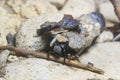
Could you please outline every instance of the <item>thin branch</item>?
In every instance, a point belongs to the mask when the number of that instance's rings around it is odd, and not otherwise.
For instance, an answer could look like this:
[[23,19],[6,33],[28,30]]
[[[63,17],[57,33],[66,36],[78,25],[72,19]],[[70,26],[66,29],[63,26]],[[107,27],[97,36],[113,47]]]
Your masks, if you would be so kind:
[[100,74],[104,74],[104,71],[93,66],[93,64],[89,63],[86,65],[87,64],[83,64],[75,60],[70,60],[66,59],[64,63],[64,58],[55,59],[57,58],[53,57],[55,56],[49,55],[49,59],[47,53],[42,52],[38,52],[27,50],[22,49],[13,47],[11,46],[0,46],[0,50],[7,50],[5,49],[12,51],[13,51],[17,54],[22,55],[32,55],[36,57],[49,60],[54,61],[59,63],[63,63],[70,66],[78,68],[80,68],[94,72]]

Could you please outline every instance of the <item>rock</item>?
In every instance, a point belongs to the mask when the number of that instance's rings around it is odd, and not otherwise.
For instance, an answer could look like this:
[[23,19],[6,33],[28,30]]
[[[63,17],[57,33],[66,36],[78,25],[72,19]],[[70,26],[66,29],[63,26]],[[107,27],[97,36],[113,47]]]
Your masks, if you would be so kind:
[[77,52],[80,50],[84,49],[86,46],[86,40],[84,35],[82,35],[72,32],[66,32],[68,33],[64,33],[61,35],[67,36],[67,37],[69,41],[68,46],[69,44],[69,47],[73,49]]
[[[119,69],[120,61],[119,59],[120,55],[120,43],[118,42],[108,42],[110,43],[105,43],[97,44],[90,48],[86,54],[84,54],[80,57],[80,61],[87,64],[89,62],[93,63],[95,67],[97,67],[103,69],[105,72],[105,74],[103,75],[98,74],[88,71],[71,67],[69,66],[64,65],[50,61],[49,61],[42,59],[32,58],[28,58],[28,59],[13,63],[8,64],[6,68],[6,72],[5,79],[8,80],[42,80],[56,80],[60,79],[61,80],[65,80],[65,78],[69,80],[80,80],[78,79],[84,80],[93,79],[107,80],[111,78],[114,79],[120,79],[119,75],[120,73],[120,67]],[[58,75],[55,75],[56,74]]]
[[[97,0],[97,4],[99,8],[99,10],[104,16],[106,20],[106,26],[112,26],[117,22],[118,24],[119,21],[114,11],[114,10],[113,6],[109,0]],[[109,13],[109,14],[108,15],[108,13]]]
[[11,0],[7,1],[7,4],[6,4],[12,11],[13,9],[13,13],[15,13],[19,15],[24,18],[29,18],[37,16],[41,14],[47,13],[51,13],[56,12],[58,11],[56,7],[52,5],[47,1],[43,0],[33,0],[35,1],[31,0],[25,0],[27,1],[23,0],[25,1],[21,0],[13,1],[15,0]]
[[7,1],[5,0],[0,0],[0,6],[4,6],[5,2]]
[[96,40],[95,42],[97,43],[101,43],[108,42],[112,41],[114,37],[113,33],[110,31],[103,31]]
[[9,61],[7,62],[15,62],[19,60],[17,56],[13,55],[10,55],[7,60]]
[[120,45],[119,47],[120,43],[118,42],[105,42],[107,43],[103,43],[97,44],[90,48],[87,53],[84,53],[84,55],[80,57],[80,61],[84,63],[91,62],[95,64],[95,66],[100,68],[104,70],[105,72],[106,73],[102,76],[94,76],[93,78],[95,77],[99,79],[99,78],[102,79],[112,78],[115,79],[120,79],[119,75],[115,75],[120,73],[119,62],[120,61],[119,57],[120,57],[119,53]]
[[[80,44],[84,44],[80,47],[82,48],[79,48],[79,49],[78,55],[80,55],[83,50],[84,49],[88,47],[90,47],[90,46],[95,38],[100,35],[101,32],[105,27],[104,17],[99,13],[93,12],[85,15],[83,15],[78,19],[80,20],[81,34],[79,35],[81,35],[85,38],[79,39],[78,41]],[[75,41],[73,42],[76,42],[77,40]]]
[[47,1],[54,5],[59,9],[63,8],[65,3],[68,1],[66,0],[45,0]]
[[45,41],[43,40],[42,39],[39,35],[38,38],[36,33],[38,32],[36,32],[38,28],[39,30],[40,26],[40,25],[47,21],[58,21],[62,19],[63,15],[64,14],[60,14],[58,13],[56,14],[49,14],[41,15],[41,16],[29,19],[22,24],[18,30],[18,33],[16,35],[16,46],[22,48],[30,50],[42,50],[43,49],[45,45]]
[[1,52],[0,55],[0,77],[4,75],[5,73],[5,67],[7,63],[7,58],[9,54],[9,51],[7,50],[5,50]]
[[78,17],[84,14],[87,14],[91,12],[95,11],[95,5],[93,0],[68,0],[61,11],[60,12],[64,14],[70,14],[74,17]]
[[[16,0],[18,1],[10,0],[5,0],[3,1],[4,0],[0,1],[1,6],[0,9],[0,13],[1,11],[0,16],[0,45],[7,45],[6,36],[9,32],[10,33],[14,35],[16,32],[16,30],[19,26],[25,19],[23,17],[27,18],[31,18],[31,17],[40,15],[41,14],[52,12],[56,12],[58,11],[56,7],[50,4],[49,2],[41,0],[37,1],[39,0],[33,1],[34,0],[29,0],[25,1],[25,2],[24,4],[24,0]],[[32,7],[29,7],[30,6]]]
[[0,44],[3,45],[7,45],[6,36],[8,33],[15,34],[16,33],[16,29],[20,24],[22,20],[19,16],[11,14],[8,13],[7,10],[3,9],[5,8],[0,7],[0,11],[3,13],[0,13]]
[[26,57],[20,56],[18,58],[19,60],[23,60],[27,58]]
[[4,15],[7,14],[7,10],[4,9],[6,8],[0,7],[0,11],[3,13],[0,13],[0,15]]
[[7,58],[9,54],[9,51],[7,50],[5,50],[1,52],[0,55],[0,66],[2,66],[6,65]]
[[0,78],[0,80],[6,80],[4,78]]

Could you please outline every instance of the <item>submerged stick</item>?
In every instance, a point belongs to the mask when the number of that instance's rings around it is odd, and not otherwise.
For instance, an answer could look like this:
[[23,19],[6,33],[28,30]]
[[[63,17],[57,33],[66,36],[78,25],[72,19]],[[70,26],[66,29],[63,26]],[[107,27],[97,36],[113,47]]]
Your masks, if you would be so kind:
[[42,52],[38,52],[27,50],[22,49],[13,47],[11,46],[0,46],[0,50],[7,50],[5,49],[12,51],[13,51],[17,54],[22,55],[32,55],[36,57],[49,60],[54,61],[59,63],[63,63],[70,66],[78,68],[80,68],[94,72],[100,74],[104,74],[104,71],[93,66],[93,64],[89,63],[86,65],[79,62],[75,60],[70,60],[66,59],[64,63],[64,58],[55,59],[57,58],[53,57],[55,56],[49,55],[49,59],[47,53]]

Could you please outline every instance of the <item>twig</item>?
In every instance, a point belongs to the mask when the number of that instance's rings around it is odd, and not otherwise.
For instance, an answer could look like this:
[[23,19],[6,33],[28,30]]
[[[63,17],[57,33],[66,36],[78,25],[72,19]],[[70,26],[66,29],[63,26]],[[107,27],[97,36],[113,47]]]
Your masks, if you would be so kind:
[[110,0],[110,1],[114,7],[114,10],[119,20],[120,20],[120,0]]
[[64,63],[64,58],[55,59],[57,58],[53,57],[55,56],[49,55],[49,59],[48,56],[46,53],[42,52],[38,52],[27,50],[22,49],[13,47],[11,46],[0,46],[0,50],[7,50],[5,49],[12,51],[13,51],[17,54],[22,55],[32,55],[36,57],[49,60],[54,61],[59,63],[63,63],[70,66],[80,68],[94,72],[100,74],[104,74],[104,71],[93,66],[94,65],[90,63],[86,65],[79,62],[75,60],[70,60],[66,59]]

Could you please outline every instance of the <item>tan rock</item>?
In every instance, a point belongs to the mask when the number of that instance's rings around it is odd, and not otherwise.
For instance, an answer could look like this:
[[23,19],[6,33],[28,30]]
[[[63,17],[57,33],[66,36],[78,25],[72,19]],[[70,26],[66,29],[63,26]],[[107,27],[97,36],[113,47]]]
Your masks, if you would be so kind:
[[101,43],[108,42],[112,41],[114,37],[113,33],[109,31],[103,31],[97,38],[95,42],[97,43]]
[[4,8],[0,7],[0,11],[4,12],[0,14],[0,44],[3,45],[7,45],[6,36],[9,32],[10,33],[15,34],[16,33],[16,29],[20,24],[22,20],[20,17],[14,14],[11,14],[7,12]]
[[15,62],[19,60],[17,56],[14,55],[10,55],[7,60],[10,62]]
[[59,31],[51,31],[50,30],[51,34],[55,35],[59,33],[66,32],[68,32],[68,30],[61,30]]
[[5,80],[5,79],[1,77],[0,80]]
[[4,15],[8,13],[7,12],[3,7],[0,7],[0,13],[1,11],[0,15]]
[[0,6],[4,6],[6,2],[6,0],[0,0]]
[[13,10],[13,12],[19,15],[20,15],[25,18],[30,18],[44,13],[55,12],[57,12],[58,11],[56,7],[52,5],[47,1],[41,0],[24,0],[26,1],[22,0],[14,0],[16,1],[12,0],[7,1],[7,4],[6,4],[9,8]]
[[5,67],[7,63],[7,58],[10,52],[7,50],[3,50],[2,52],[1,50],[0,57],[0,77],[4,75],[6,72],[5,71]]
[[56,22],[62,19],[63,15],[64,14],[60,14],[58,13],[56,14],[45,14],[38,17],[31,18],[26,21],[22,24],[18,30],[18,33],[16,35],[16,46],[22,48],[30,50],[42,50],[43,49],[45,45],[45,41],[43,40],[42,39],[40,36],[36,37],[37,35],[37,29],[39,29],[41,24],[42,24],[47,21],[51,21],[49,22],[53,21],[57,21]]
[[45,0],[47,1],[54,5],[59,9],[61,9],[67,1],[68,0]]
[[68,0],[63,8],[60,12],[66,14],[70,14],[74,16],[72,17],[78,17],[84,14],[85,14],[95,11],[95,5],[93,0]]
[[25,5],[21,5],[21,10],[19,14],[23,15],[22,16],[22,17],[29,18],[34,17],[32,16],[37,16],[38,15],[32,3],[26,3]]
[[61,35],[57,37],[57,41],[60,42],[67,42],[69,40],[64,36]]

